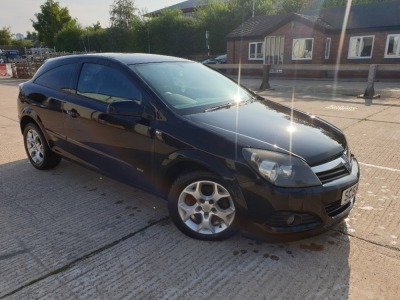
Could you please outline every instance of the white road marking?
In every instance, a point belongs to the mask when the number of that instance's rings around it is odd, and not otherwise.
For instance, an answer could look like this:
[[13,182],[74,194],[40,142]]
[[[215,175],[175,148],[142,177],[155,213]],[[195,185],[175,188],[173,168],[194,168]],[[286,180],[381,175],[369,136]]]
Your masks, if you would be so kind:
[[347,111],[352,111],[357,110],[357,107],[345,106],[331,105],[324,108],[332,110]]
[[364,166],[376,168],[389,171],[396,172],[400,172],[400,169],[389,168],[387,167],[379,166],[371,164],[370,164],[359,162],[360,165],[364,165]]

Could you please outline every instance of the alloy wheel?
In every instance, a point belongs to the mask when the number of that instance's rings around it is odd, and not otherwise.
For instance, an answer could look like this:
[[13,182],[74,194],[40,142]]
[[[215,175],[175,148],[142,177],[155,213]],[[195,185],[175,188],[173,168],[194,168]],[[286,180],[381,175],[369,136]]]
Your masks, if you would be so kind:
[[229,192],[221,185],[212,181],[197,181],[190,184],[182,190],[178,200],[178,211],[182,221],[190,230],[206,235],[210,235],[217,234],[224,231],[230,227],[234,220],[235,214],[235,207]]
[[27,134],[26,137],[26,146],[29,154],[32,160],[35,164],[40,165],[44,160],[44,150],[42,141],[39,135],[34,129],[30,129]]

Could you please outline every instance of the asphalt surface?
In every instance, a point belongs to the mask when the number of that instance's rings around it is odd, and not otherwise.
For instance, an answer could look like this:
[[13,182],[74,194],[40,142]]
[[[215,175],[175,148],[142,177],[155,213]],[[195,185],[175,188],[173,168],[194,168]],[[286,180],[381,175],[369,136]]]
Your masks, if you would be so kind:
[[[224,242],[203,242],[187,238],[176,229],[169,219],[165,201],[136,189],[119,183],[64,160],[57,168],[49,171],[39,171],[30,166],[25,154],[17,117],[16,101],[18,80],[0,78],[0,299],[347,299],[398,299],[400,292],[400,142],[400,82],[378,82],[374,88],[382,98],[366,101],[355,96],[364,92],[367,83],[356,81],[300,80],[285,80],[271,79],[272,90],[259,92],[263,96],[322,117],[345,131],[352,150],[360,162],[362,176],[355,206],[347,220],[330,231],[315,237],[294,242],[270,243],[255,241],[238,235]],[[261,81],[257,79],[242,78],[240,82],[253,89],[257,89]]]

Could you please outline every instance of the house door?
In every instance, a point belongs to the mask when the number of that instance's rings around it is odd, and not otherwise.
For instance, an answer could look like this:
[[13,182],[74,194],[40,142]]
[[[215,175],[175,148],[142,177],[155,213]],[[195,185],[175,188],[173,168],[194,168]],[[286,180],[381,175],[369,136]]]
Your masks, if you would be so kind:
[[269,36],[265,37],[265,47],[264,64],[283,64],[284,48],[284,37],[282,36]]

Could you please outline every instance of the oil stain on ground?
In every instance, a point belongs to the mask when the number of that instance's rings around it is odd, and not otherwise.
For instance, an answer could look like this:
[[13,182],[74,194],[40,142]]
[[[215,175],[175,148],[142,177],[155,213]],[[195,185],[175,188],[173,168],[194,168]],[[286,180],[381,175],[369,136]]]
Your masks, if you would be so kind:
[[302,244],[300,244],[300,248],[303,249],[309,250],[312,251],[321,251],[325,248],[323,247],[325,246],[317,244],[313,243],[312,243],[308,245]]
[[[262,255],[264,256],[263,257],[267,259],[269,258],[270,259],[276,261],[280,260],[280,257],[279,257],[275,255],[271,255],[267,253],[266,253]],[[248,251],[246,250],[242,250],[238,251],[237,250],[233,251],[233,253],[234,256],[238,256],[239,254],[243,255],[247,253]],[[259,253],[259,250],[254,248],[253,253]]]

